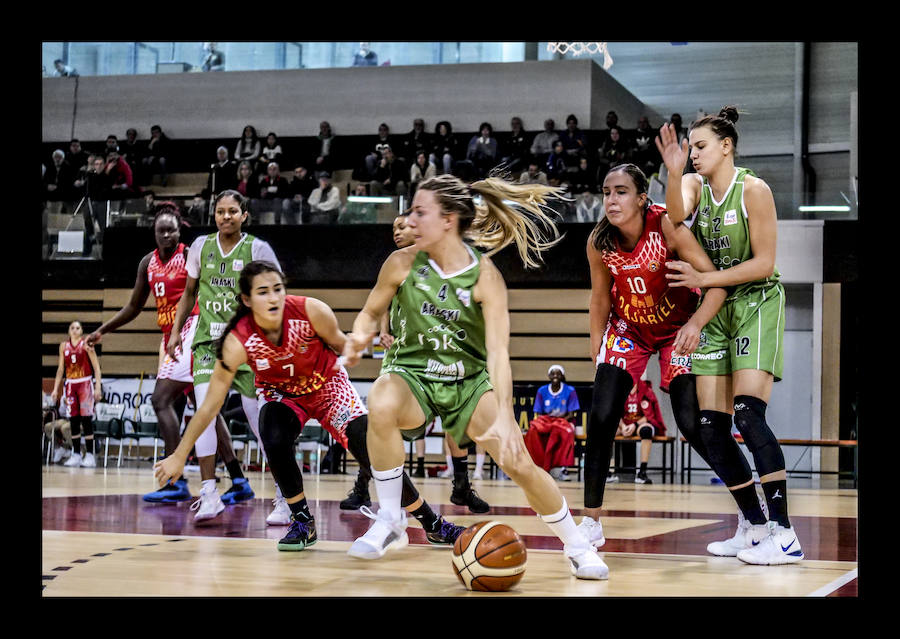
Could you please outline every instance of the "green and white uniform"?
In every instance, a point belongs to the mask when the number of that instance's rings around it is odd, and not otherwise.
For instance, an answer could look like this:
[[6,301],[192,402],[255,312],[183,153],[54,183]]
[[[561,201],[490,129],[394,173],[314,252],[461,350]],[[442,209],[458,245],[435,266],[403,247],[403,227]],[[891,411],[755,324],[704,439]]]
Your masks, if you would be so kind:
[[[443,430],[463,447],[470,443],[465,430],[481,396],[492,388],[486,368],[485,324],[480,305],[473,298],[473,289],[479,278],[481,254],[467,246],[472,258],[470,265],[455,273],[446,274],[422,251],[418,252],[407,277],[401,284],[390,305],[390,331],[396,338],[384,357],[381,372],[396,374],[406,381],[426,416],[426,425],[437,415],[441,416]],[[424,424],[419,430],[402,432],[405,438],[414,439],[425,429]]]
[[[205,236],[198,237],[191,246],[188,255],[187,271],[189,276],[198,280],[197,300],[199,307],[198,322],[192,345],[194,384],[208,383],[212,374],[215,362],[215,345],[240,303],[239,276],[244,266],[252,260],[266,260],[281,268],[271,247],[267,242],[242,232],[241,238],[227,255],[222,252],[218,232]],[[255,397],[254,376],[249,364],[239,366],[232,387],[247,397]]]
[[[783,371],[783,358],[785,311],[785,294],[778,270],[776,266],[772,275],[764,279],[740,284],[728,289],[728,297],[716,316],[701,331],[699,348],[692,356],[692,372],[698,375],[728,375],[739,369],[756,369],[772,373],[776,381],[780,381]],[[722,200],[718,202],[714,199],[708,180],[703,178],[702,188],[692,225],[695,236],[719,271],[730,268],[753,257],[751,246],[747,211],[743,197],[745,176],[755,174],[748,169],[736,168],[733,180]]]

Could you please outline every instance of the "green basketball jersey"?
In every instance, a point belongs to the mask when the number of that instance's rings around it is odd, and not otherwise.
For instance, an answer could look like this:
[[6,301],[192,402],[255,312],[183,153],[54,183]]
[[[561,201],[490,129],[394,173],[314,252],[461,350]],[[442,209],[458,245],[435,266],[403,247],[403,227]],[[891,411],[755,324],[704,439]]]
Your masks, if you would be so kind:
[[390,306],[390,329],[395,338],[383,361],[381,372],[404,371],[429,380],[453,382],[470,379],[486,369],[486,353],[484,320],[480,305],[474,301],[472,290],[479,278],[481,257],[478,252],[467,246],[474,262],[457,273],[444,274],[425,252],[418,252],[408,275],[399,288]]
[[199,312],[198,323],[193,343],[195,345],[215,340],[220,337],[226,325],[238,308],[240,292],[238,284],[240,273],[244,266],[252,261],[252,247],[255,237],[244,233],[236,246],[226,255],[222,254],[217,238],[218,233],[212,233],[205,238],[200,255],[200,270],[197,299],[199,304]]
[[[751,170],[737,167],[732,183],[721,202],[716,202],[707,178],[703,178],[703,182],[697,210],[698,214],[692,226],[695,236],[716,267],[721,270],[727,269],[753,257],[751,246],[747,212],[743,201],[744,180],[747,175],[756,176]],[[750,291],[766,289],[778,283],[781,276],[776,265],[772,276],[765,279],[741,284],[729,291],[729,300],[738,297]]]

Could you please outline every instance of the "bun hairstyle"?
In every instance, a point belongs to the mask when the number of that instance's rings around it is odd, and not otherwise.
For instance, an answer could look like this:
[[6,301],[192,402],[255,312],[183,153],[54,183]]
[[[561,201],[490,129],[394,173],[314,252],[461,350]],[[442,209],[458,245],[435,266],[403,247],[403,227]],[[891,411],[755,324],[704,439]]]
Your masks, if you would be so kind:
[[708,115],[692,123],[690,130],[703,127],[709,127],[721,141],[729,137],[732,141],[732,145],[736,151],[738,139],[738,134],[735,125],[739,118],[738,108],[733,105],[727,105],[722,108],[716,116]]

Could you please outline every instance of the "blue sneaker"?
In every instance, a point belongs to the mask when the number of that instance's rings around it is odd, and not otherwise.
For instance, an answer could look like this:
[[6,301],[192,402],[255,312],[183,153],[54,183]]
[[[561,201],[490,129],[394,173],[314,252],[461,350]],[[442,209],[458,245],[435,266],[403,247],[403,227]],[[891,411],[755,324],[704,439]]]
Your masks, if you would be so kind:
[[156,491],[143,495],[143,500],[148,502],[159,503],[173,503],[192,499],[188,486],[188,481],[183,478],[173,483],[168,483],[163,487]]
[[253,499],[255,495],[246,478],[238,478],[233,480],[232,486],[221,497],[223,503],[227,505],[231,505],[248,500]]
[[278,542],[277,546],[278,550],[285,551],[301,551],[317,542],[317,536],[314,519],[306,522],[302,522],[292,517],[291,525],[286,535]]
[[433,545],[445,545],[452,546],[457,538],[466,528],[452,523],[439,516],[437,530],[426,532],[426,540]]

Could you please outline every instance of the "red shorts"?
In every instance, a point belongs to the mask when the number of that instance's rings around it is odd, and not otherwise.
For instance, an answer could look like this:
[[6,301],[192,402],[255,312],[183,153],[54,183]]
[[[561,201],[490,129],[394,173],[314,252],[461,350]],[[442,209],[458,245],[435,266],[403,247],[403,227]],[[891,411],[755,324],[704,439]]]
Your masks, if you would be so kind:
[[93,416],[94,397],[93,388],[93,382],[92,378],[86,378],[79,381],[65,381],[65,400],[69,416]]
[[360,396],[351,382],[345,369],[341,367],[320,389],[311,393],[299,396],[284,395],[276,389],[266,388],[257,388],[257,395],[261,407],[265,402],[278,401],[292,409],[303,426],[310,419],[315,419],[346,449],[347,443],[346,426],[356,418],[367,414],[367,410]]
[[667,331],[660,331],[658,326],[654,333],[645,332],[625,322],[612,313],[605,332],[596,364],[605,363],[620,367],[629,373],[635,385],[645,372],[650,355],[658,352],[661,378],[660,388],[667,392],[671,381],[677,376],[691,372],[691,356],[677,356],[673,354],[673,343],[680,326],[673,326]]

